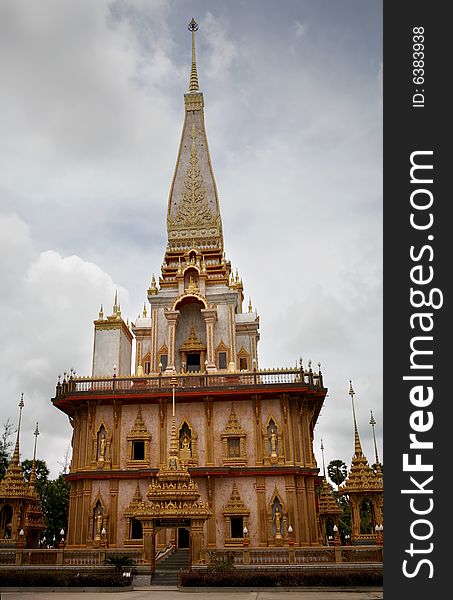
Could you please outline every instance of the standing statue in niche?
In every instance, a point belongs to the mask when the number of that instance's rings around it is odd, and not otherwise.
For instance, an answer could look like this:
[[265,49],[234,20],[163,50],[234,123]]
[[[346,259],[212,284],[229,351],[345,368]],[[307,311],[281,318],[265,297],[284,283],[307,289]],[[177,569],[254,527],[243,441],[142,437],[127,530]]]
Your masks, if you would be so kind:
[[100,440],[99,449],[99,461],[105,461],[106,441],[105,435],[103,435]]
[[277,455],[277,436],[274,428],[273,430],[272,428],[270,436],[271,452],[271,456],[276,457]]
[[274,514],[273,519],[275,523],[276,530],[275,537],[276,539],[281,538],[281,513],[278,507],[279,506],[276,506]]
[[101,535],[103,520],[102,513],[98,512],[95,518],[96,522],[96,532],[95,537],[96,541],[101,539]]

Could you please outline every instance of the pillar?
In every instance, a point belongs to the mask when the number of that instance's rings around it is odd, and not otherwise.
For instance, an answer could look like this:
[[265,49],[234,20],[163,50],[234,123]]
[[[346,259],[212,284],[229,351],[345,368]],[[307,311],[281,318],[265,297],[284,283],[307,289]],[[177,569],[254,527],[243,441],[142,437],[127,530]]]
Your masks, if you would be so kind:
[[143,540],[143,544],[142,557],[144,561],[150,565],[151,574],[154,573],[155,567],[155,532],[154,523],[151,519],[142,521]]
[[204,561],[204,534],[203,530],[204,520],[191,520],[190,539],[190,565],[198,564]]
[[175,370],[175,355],[176,333],[176,327],[177,321],[180,315],[180,311],[176,310],[169,310],[164,313],[168,323],[168,342],[169,346],[168,351],[168,362],[167,366],[166,371],[170,372]]
[[214,307],[213,309],[202,309],[201,312],[206,324],[207,355],[206,359],[207,361],[207,371],[216,371],[216,368],[214,352],[214,326],[217,316],[217,311]]

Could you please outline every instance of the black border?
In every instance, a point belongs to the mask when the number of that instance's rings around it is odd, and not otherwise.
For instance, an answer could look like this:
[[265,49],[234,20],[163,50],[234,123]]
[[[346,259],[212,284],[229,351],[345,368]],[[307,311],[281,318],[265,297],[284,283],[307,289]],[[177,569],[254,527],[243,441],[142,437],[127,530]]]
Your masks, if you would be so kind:
[[[453,503],[452,485],[447,463],[452,435],[450,431],[452,399],[449,388],[449,375],[453,370],[449,349],[449,339],[452,329],[449,322],[450,277],[448,270],[451,251],[448,242],[450,235],[449,210],[452,199],[448,189],[449,167],[449,150],[447,138],[452,127],[447,105],[452,70],[447,61],[453,28],[447,17],[448,4],[438,1],[388,1],[384,2],[384,374],[384,447],[385,451],[384,482],[384,598],[395,598],[426,599],[426,593],[432,593],[431,598],[449,597],[452,592],[448,574],[450,559],[448,549],[453,529],[450,507]],[[442,290],[444,298],[443,308],[434,311],[434,353],[432,358],[434,398],[431,406],[434,416],[434,426],[424,439],[434,441],[434,450],[424,452],[424,459],[431,458],[434,466],[432,483],[434,508],[428,517],[434,525],[433,537],[426,542],[418,542],[420,548],[433,542],[432,553],[417,556],[433,561],[433,578],[428,578],[429,568],[425,564],[414,578],[404,577],[402,561],[410,556],[404,552],[411,542],[410,525],[417,517],[411,513],[408,496],[400,492],[409,486],[409,474],[403,471],[402,455],[408,452],[410,427],[409,417],[414,408],[408,399],[411,384],[401,378],[409,373],[410,340],[414,333],[410,327],[410,315],[414,312],[409,300],[411,259],[408,252],[411,245],[422,246],[425,242],[428,232],[416,232],[409,224],[411,187],[410,180],[410,153],[417,150],[432,150],[434,205],[433,241],[434,257],[431,263],[434,269],[434,279],[431,285]],[[423,87],[425,99],[424,108],[412,108],[412,97],[416,88],[412,80],[413,27],[424,27],[425,62]],[[418,560],[412,557],[412,569]],[[429,475],[423,472],[418,479]]]

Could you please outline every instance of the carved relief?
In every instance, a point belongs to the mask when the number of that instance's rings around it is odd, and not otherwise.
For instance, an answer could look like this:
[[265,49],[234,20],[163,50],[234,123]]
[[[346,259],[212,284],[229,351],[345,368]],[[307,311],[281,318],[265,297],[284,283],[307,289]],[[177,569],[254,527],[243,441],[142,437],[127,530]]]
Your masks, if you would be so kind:
[[247,464],[246,445],[246,432],[241,426],[234,410],[234,406],[232,403],[229,419],[224,429],[221,433],[223,452],[222,460],[224,465],[235,466],[244,466]]
[[248,518],[250,514],[250,510],[245,504],[240,495],[236,483],[234,481],[231,494],[227,504],[223,507],[223,512],[225,528],[225,547],[238,546],[242,546],[244,534],[243,532],[244,528],[248,526]]
[[111,469],[111,444],[112,436],[109,432],[103,420],[102,420],[97,430],[92,437],[92,445],[91,464],[92,468],[103,469]]
[[266,424],[262,431],[263,439],[263,445],[264,463],[273,465],[282,464],[284,463],[284,455],[283,438],[281,430],[275,418],[271,416],[268,419]]
[[179,448],[179,455],[181,463],[185,466],[198,466],[197,437],[187,418],[181,422],[178,432]]
[[141,411],[141,407],[139,407],[133,428],[126,436],[127,442],[127,455],[126,464],[127,468],[142,468],[150,466],[150,447],[151,435],[147,429],[143,420]]
[[287,531],[287,508],[282,499],[276,486],[272,495],[272,499],[268,506],[267,519],[268,517],[268,545],[280,546],[286,543],[288,538]]
[[89,518],[88,537],[88,542],[91,542],[94,547],[99,547],[102,540],[102,532],[104,528],[107,533],[108,529],[108,514],[106,505],[99,492],[92,504]]

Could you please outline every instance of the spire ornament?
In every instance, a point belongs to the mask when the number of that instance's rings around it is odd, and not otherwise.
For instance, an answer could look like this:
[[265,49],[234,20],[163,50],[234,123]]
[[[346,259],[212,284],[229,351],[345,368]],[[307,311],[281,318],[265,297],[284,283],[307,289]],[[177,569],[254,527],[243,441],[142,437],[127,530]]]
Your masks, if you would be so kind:
[[195,33],[199,27],[193,17],[190,23],[189,22],[188,28],[192,35],[192,61],[190,77],[189,82],[189,92],[199,92],[199,85],[198,78],[196,61],[195,44]]
[[379,459],[375,430],[376,421],[374,418],[373,412],[371,410],[370,412],[371,415],[370,420],[370,424],[372,428],[374,445],[375,455],[376,469],[376,473],[379,477],[380,476],[382,475],[381,471],[381,467]]
[[37,442],[37,438],[40,433],[39,431],[38,422],[36,422],[36,425],[34,433],[35,440],[34,443],[34,448],[32,466],[29,483],[29,487],[32,491],[33,490],[35,489],[36,481],[36,454]]

